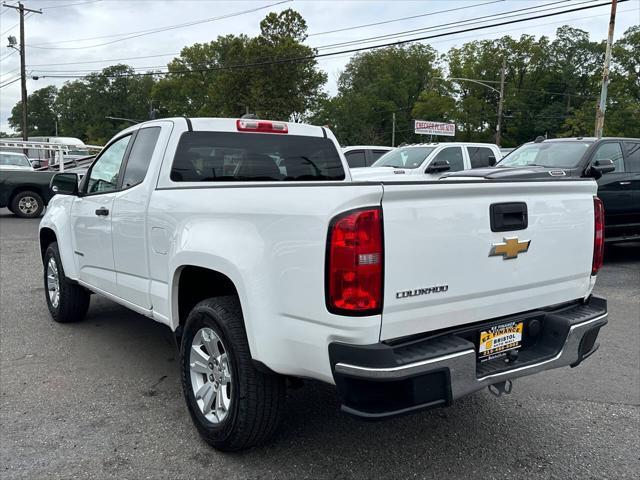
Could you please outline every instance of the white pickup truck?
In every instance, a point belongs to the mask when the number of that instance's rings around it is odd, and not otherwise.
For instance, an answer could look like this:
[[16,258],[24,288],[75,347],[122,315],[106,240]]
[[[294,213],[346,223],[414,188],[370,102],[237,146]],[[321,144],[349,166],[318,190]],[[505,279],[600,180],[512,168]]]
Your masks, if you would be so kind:
[[368,168],[354,168],[350,163],[352,180],[357,181],[386,180],[402,180],[406,181],[427,180],[437,180],[445,174],[473,169],[479,169],[494,166],[502,157],[500,149],[497,145],[485,143],[451,142],[443,143],[428,143],[405,145],[392,150],[381,157]]
[[499,393],[509,392],[511,379],[557,367],[577,365],[596,350],[598,330],[607,322],[606,300],[591,296],[603,252],[603,215],[594,180],[552,177],[519,179],[508,172],[493,172],[490,178],[405,182],[381,181],[353,182],[336,138],[326,128],[301,124],[244,119],[178,118],[141,123],[121,132],[108,143],[78,186],[76,174],[60,173],[50,181],[54,196],[39,229],[47,306],[56,322],[75,322],[85,317],[93,291],[170,327],[179,342],[182,384],[188,409],[199,432],[215,448],[234,451],[262,442],[274,432],[284,407],[286,379],[313,378],[336,386],[344,411],[361,417],[382,418],[430,407],[442,406],[489,385]]

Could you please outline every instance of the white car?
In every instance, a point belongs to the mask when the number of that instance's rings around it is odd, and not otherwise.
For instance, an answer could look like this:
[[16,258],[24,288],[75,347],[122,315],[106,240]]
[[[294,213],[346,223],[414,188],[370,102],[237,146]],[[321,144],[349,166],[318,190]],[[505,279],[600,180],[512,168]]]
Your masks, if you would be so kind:
[[375,180],[385,178],[394,178],[398,180],[409,180],[414,181],[420,178],[432,180],[437,179],[445,173],[492,166],[502,157],[499,147],[494,144],[458,142],[449,142],[445,143],[434,143],[416,144],[399,147],[381,157],[370,168],[358,168],[351,171],[354,180]]
[[390,151],[394,150],[394,147],[382,146],[360,145],[358,146],[347,146],[342,149],[344,155],[350,168],[355,168],[368,167],[375,163],[379,158]]
[[[75,173],[59,173],[50,181],[55,194],[39,227],[46,304],[55,322],[76,322],[86,317],[92,291],[165,325],[174,331],[180,351],[180,371],[186,405],[198,430],[205,440],[221,450],[239,450],[264,441],[273,433],[284,411],[287,378],[309,378],[335,385],[344,411],[363,418],[383,418],[448,404],[465,395],[489,386],[508,394],[512,379],[552,368],[577,365],[594,352],[599,329],[607,323],[606,301],[591,296],[603,254],[603,211],[594,179],[550,177],[531,181],[509,174],[509,168],[490,172],[498,179],[472,181],[354,182],[333,133],[323,127],[253,119],[177,118],[140,123],[117,134],[97,157],[79,187]],[[543,417],[529,419],[545,428]]]
[[8,152],[4,151],[0,151],[0,170],[20,170],[33,171],[34,169],[29,160],[27,156],[21,153]]

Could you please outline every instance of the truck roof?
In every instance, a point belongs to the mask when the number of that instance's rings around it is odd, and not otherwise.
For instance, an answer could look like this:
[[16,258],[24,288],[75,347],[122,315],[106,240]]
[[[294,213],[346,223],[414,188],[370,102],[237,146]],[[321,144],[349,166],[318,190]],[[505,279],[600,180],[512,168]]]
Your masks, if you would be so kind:
[[210,117],[172,117],[170,118],[156,119],[131,126],[126,131],[133,131],[143,127],[144,125],[159,121],[171,121],[175,123],[181,122],[188,125],[195,131],[209,131],[232,132],[238,132],[237,122],[241,120],[249,122],[269,122],[287,125],[287,134],[292,135],[320,137],[327,137],[327,130],[323,127],[303,123],[287,122],[275,120],[261,119],[246,119],[232,118]]

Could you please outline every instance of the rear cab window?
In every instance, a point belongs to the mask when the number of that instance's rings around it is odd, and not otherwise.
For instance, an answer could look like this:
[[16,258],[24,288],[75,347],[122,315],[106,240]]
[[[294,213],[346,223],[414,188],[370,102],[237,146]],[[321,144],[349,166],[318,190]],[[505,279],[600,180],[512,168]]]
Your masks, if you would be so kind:
[[345,157],[347,161],[350,168],[355,168],[366,167],[365,150],[356,150],[354,151],[350,151],[345,153]]
[[312,181],[345,180],[345,173],[340,156],[332,140],[321,137],[274,134],[198,131],[183,133],[179,141],[171,170],[170,177],[173,182],[226,182],[249,181]]
[[472,169],[479,168],[489,167],[493,164],[495,164],[496,158],[494,152],[490,148],[486,147],[470,146],[466,146],[469,155],[470,163]]
[[446,147],[436,154],[432,161],[441,160],[448,161],[450,166],[449,172],[452,172],[464,170],[464,163],[462,151],[462,147],[455,146],[453,147]]

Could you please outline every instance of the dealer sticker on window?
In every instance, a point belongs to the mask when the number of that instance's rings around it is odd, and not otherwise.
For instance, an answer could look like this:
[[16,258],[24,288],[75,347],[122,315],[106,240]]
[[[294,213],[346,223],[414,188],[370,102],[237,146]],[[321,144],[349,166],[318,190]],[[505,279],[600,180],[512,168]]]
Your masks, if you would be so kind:
[[522,339],[523,329],[523,322],[511,322],[505,324],[494,326],[487,330],[480,332],[480,336],[478,353],[478,357],[481,362],[501,357],[505,355],[507,351],[520,348]]

